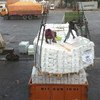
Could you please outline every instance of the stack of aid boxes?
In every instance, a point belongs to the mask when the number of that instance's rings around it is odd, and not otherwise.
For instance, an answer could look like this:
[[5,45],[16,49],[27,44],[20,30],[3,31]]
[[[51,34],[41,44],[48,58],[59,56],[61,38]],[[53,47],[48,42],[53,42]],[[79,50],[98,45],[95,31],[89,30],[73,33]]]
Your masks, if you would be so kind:
[[29,45],[28,50],[28,55],[34,55],[34,45]]
[[[94,43],[88,39],[80,36],[76,36],[71,42],[68,41],[64,43],[62,41],[60,42],[48,44],[45,41],[45,39],[43,40],[42,51],[40,51],[40,47],[41,43],[40,44],[41,38],[37,47],[38,48],[37,53],[38,56],[36,60],[36,65],[34,66],[32,71],[30,84],[29,84],[31,88],[31,93],[34,93],[32,92],[33,90],[35,95],[37,95],[38,92],[39,94],[36,99],[36,96],[30,96],[31,99],[29,100],[53,100],[57,99],[58,100],[88,100],[87,97],[87,86],[88,82],[87,79],[87,75],[85,71],[86,68],[94,64]],[[42,93],[46,93],[47,97],[51,97],[49,98],[51,99],[44,97]],[[34,41],[34,44],[36,48],[36,43],[37,37],[36,38]],[[60,28],[61,32],[62,31],[61,28]],[[55,90],[59,90],[58,92]],[[53,95],[55,99],[52,97]],[[54,28],[55,30],[57,29],[55,28]],[[58,29],[58,24],[57,27]],[[57,30],[56,32],[58,32]],[[64,33],[65,31],[62,33]],[[62,36],[64,36],[63,34]],[[41,53],[41,57],[40,55]],[[39,58],[40,57],[42,58]],[[58,97],[60,98],[57,98]]]
[[23,54],[34,55],[34,45],[29,45],[29,41],[21,41],[19,44],[19,53]]
[[23,54],[27,54],[28,53],[29,41],[21,41],[19,44],[19,52]]
[[[61,75],[63,79],[63,74],[64,75],[65,75],[64,77],[68,77],[65,79],[71,79],[73,84],[74,79],[75,79],[75,83],[82,83],[81,79],[84,80],[83,83],[87,82],[86,81],[86,75],[86,74],[84,69],[88,67],[89,66],[93,65],[94,61],[94,43],[88,39],[87,39],[83,37],[79,36],[75,38],[73,43],[72,44],[66,43],[62,43],[60,44],[56,43],[50,44],[44,43],[42,47],[41,56],[41,63],[40,68],[39,68],[39,64],[38,63],[36,67],[38,68],[41,70],[39,71],[43,74],[48,74],[52,76],[57,75]],[[32,77],[32,82],[33,82],[35,74],[33,72]],[[82,74],[82,78],[81,76]],[[72,76],[72,80],[71,78]],[[76,77],[76,79],[74,78]],[[33,69],[34,71],[34,68]],[[70,76],[67,76],[68,75]]]

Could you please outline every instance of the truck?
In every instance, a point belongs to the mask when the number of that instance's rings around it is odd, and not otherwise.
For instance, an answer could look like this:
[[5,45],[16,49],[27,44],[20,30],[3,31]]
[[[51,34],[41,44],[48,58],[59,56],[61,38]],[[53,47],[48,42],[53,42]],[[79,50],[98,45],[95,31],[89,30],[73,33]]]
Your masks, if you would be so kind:
[[38,17],[42,16],[43,12],[44,12],[43,7],[43,5],[38,2],[34,1],[36,0],[31,1],[27,0],[29,1],[23,1],[25,0],[20,1],[22,0],[18,1],[20,0],[14,0],[16,1],[12,0],[7,0],[6,7],[7,8],[2,9],[1,13],[0,14],[3,18],[4,16],[4,19],[10,19],[11,16],[21,16],[24,20],[28,19],[29,20],[34,18],[32,17]]
[[0,11],[1,13],[2,9],[6,8],[5,7],[6,2],[5,1],[1,1],[0,4]]

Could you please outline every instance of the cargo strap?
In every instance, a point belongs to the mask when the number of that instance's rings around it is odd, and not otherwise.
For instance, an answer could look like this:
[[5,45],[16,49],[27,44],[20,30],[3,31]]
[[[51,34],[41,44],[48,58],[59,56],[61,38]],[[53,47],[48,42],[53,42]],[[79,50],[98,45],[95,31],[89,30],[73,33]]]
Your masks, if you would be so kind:
[[42,17],[42,18],[39,31],[37,41],[35,55],[35,60],[34,58],[35,62],[34,60],[35,64],[36,68],[37,66],[36,67],[37,64],[37,58],[38,50],[38,46],[40,38],[41,30],[43,27],[43,30],[41,42],[40,49],[39,48],[40,52],[40,56],[38,60],[39,60],[39,64],[40,68],[37,68],[38,70],[39,71],[41,67],[41,59],[42,47],[44,34],[46,21],[47,21],[47,14],[44,14]]

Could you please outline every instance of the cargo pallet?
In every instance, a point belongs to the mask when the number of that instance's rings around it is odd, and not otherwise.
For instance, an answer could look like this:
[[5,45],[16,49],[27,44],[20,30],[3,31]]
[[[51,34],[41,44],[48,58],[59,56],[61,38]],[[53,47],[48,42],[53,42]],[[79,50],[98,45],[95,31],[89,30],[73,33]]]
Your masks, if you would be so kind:
[[32,84],[32,79],[30,79],[28,84],[29,86],[29,100],[88,100],[88,83],[84,84]]

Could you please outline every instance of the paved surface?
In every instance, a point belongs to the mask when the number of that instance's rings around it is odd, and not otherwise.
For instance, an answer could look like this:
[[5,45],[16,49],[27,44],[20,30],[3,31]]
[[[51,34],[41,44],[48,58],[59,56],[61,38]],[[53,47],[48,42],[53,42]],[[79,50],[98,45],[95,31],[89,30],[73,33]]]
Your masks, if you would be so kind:
[[88,23],[90,31],[92,38],[93,42],[94,40],[95,46],[95,51],[96,57],[100,57],[100,52],[99,54],[100,50],[100,11],[91,11],[93,12],[88,11],[85,13],[88,20]]
[[87,71],[88,75],[89,89],[89,99],[87,100],[99,100],[100,98],[100,65],[99,67],[100,63],[100,59],[96,59],[95,62],[94,67],[92,69],[88,69]]
[[[0,61],[0,100],[28,100],[28,81],[30,77],[33,64],[33,57],[30,57],[26,55],[20,55],[20,57],[22,60],[18,62],[14,62]],[[40,24],[41,19],[37,19],[29,21],[30,20],[3,20],[0,16],[0,31],[3,35],[8,47],[12,47],[14,48],[16,53],[19,54],[18,50],[18,46],[19,42],[23,40],[27,40],[31,42],[29,43],[32,44],[32,42],[38,31]],[[99,57],[100,57],[99,51],[100,47],[100,43],[99,41],[100,35],[99,30],[100,20],[100,14],[98,11],[88,12],[85,13],[88,19],[89,23],[89,30],[90,28],[92,38],[96,45],[96,57],[98,57],[99,58],[95,60],[95,67],[92,68],[87,70],[88,75],[89,87],[89,100],[99,100],[100,96],[100,77],[99,79],[100,73],[100,66],[99,68],[100,61]],[[61,23],[63,17],[64,11],[57,11],[59,10],[50,12],[50,13],[48,17],[48,22],[53,23],[51,22],[57,23]],[[1,56],[0,59],[2,56],[0,55]]]
[[100,84],[100,65],[99,67],[100,63],[100,11],[91,11],[93,12],[88,11],[86,12],[85,13],[88,20],[89,28],[91,34],[92,40],[93,42],[94,40],[95,46],[95,55],[97,59],[95,61],[94,68],[91,69],[87,71],[88,73],[89,88],[89,100],[99,100],[100,98],[100,87],[99,89],[100,85],[99,82]]

